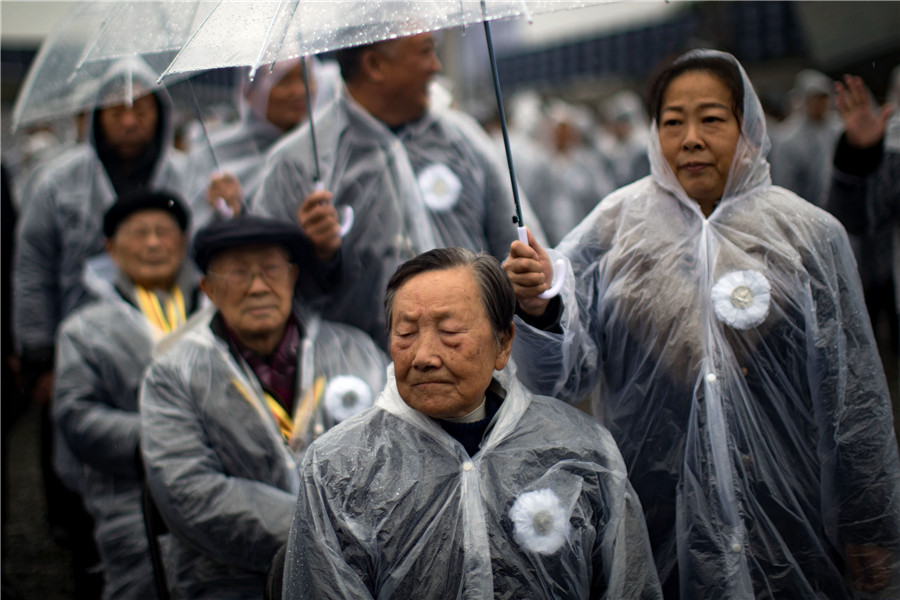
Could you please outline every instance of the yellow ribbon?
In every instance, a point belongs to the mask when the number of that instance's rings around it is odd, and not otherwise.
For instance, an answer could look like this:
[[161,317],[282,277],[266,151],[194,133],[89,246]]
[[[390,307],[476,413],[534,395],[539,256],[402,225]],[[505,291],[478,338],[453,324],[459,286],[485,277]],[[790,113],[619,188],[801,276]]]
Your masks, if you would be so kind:
[[[267,405],[271,414],[274,419],[285,442],[289,443],[295,428],[295,423],[303,424],[305,429],[315,409],[321,401],[324,394],[325,384],[325,376],[320,376],[315,380],[314,389],[305,394],[297,411],[298,421],[293,420],[280,403],[268,393],[264,392]],[[255,405],[251,396],[245,386],[236,378],[232,376],[231,380],[234,386],[251,405]]]
[[186,321],[186,312],[183,294],[178,286],[172,288],[164,310],[156,294],[141,286],[136,286],[138,306],[145,316],[152,324],[165,333],[170,332]]
[[306,432],[314,414],[324,396],[326,379],[324,375],[321,375],[315,379],[312,389],[308,389],[304,394],[296,410],[294,419],[296,431],[302,434]]

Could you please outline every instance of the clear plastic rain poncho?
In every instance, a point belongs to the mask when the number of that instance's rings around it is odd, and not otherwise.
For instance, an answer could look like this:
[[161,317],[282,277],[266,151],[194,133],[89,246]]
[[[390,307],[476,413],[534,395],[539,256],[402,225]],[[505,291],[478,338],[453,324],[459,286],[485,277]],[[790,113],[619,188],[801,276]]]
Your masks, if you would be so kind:
[[651,175],[608,196],[550,255],[567,260],[567,279],[562,295],[561,334],[538,330],[519,320],[513,355],[521,378],[537,391],[576,402],[599,386],[594,412],[618,440],[633,486],[640,496],[663,587],[679,573],[682,598],[851,598],[845,563],[847,544],[869,544],[892,550],[893,579],[884,597],[900,598],[898,523],[900,516],[900,466],[887,387],[865,308],[855,264],[844,230],[833,217],[784,189],[771,186],[765,154],[768,146],[763,110],[743,70],[745,94],[741,135],[722,200],[708,219],[682,189],[661,153],[655,123],[651,133]]
[[531,394],[516,380],[510,366],[494,375],[507,394],[474,458],[434,420],[409,407],[398,394],[392,365],[388,371],[388,383],[373,408],[340,425],[314,443],[301,466],[302,481],[285,562],[284,598],[358,598],[606,598],[619,600],[661,597],[639,504],[626,476],[624,465],[610,433],[583,413],[560,402]]
[[[314,115],[322,182],[334,195],[333,202],[336,207],[351,206],[354,212],[352,227],[343,239],[341,254],[343,283],[321,303],[324,317],[356,325],[380,342],[386,341],[381,293],[398,265],[420,253],[436,247],[459,246],[504,257],[517,233],[511,221],[514,209],[509,173],[496,160],[488,135],[473,121],[457,111],[432,111],[395,134],[356,103],[344,89],[338,100]],[[297,210],[305,197],[314,191],[314,160],[309,129],[307,125],[277,146],[269,161],[261,188],[250,204],[252,213],[296,223]],[[528,204],[523,207],[526,222],[542,236]]]
[[624,89],[614,94],[604,102],[602,107],[606,120],[608,129],[627,128],[627,133],[621,130],[622,138],[609,131],[599,142],[601,150],[609,163],[615,179],[616,187],[625,186],[649,174],[650,167],[647,152],[649,136],[649,131],[644,104],[639,94],[629,89]]
[[551,154],[551,165],[553,181],[552,191],[547,198],[542,198],[542,208],[538,210],[549,241],[554,246],[590,212],[599,200],[615,189],[613,175],[604,156],[590,143],[594,130],[594,122],[586,108],[572,105],[557,99],[547,110],[547,117],[554,150]]
[[298,385],[292,442],[288,446],[266,404],[262,388],[249,366],[232,355],[227,343],[209,328],[216,311],[213,306],[200,312],[161,347],[144,380],[140,394],[141,440],[147,480],[160,512],[174,536],[163,557],[173,597],[241,598],[262,596],[266,572],[275,553],[287,540],[298,488],[297,455],[310,440],[335,423],[371,405],[385,381],[386,358],[368,337],[356,330],[303,314],[294,306],[303,327],[298,355]]
[[[152,324],[136,306],[126,301],[107,279],[100,276],[101,269],[86,268],[86,286],[98,300],[72,313],[61,326],[57,347],[53,416],[61,438],[55,447],[65,446],[78,462],[71,464],[68,453],[57,453],[55,468],[62,472],[78,468],[78,473],[62,473],[65,481],[80,477],[79,489],[86,508],[94,520],[94,535],[101,558],[104,577],[104,599],[152,599],[157,598],[142,511],[143,480],[138,461],[140,418],[138,411],[138,393],[144,370],[150,363],[154,347],[164,334]],[[196,271],[185,264],[178,279],[190,311],[196,294]],[[120,284],[119,289],[128,290],[133,287],[128,284]]]
[[[23,200],[23,213],[18,232],[13,284],[15,289],[14,316],[15,338],[25,353],[53,348],[58,323],[75,308],[90,299],[82,283],[83,265],[86,260],[103,252],[105,240],[102,227],[103,216],[115,200],[116,192],[105,168],[98,156],[97,141],[94,135],[98,111],[93,111],[89,125],[90,143],[80,145],[60,156],[41,170],[39,178],[32,187],[33,193]],[[171,99],[165,89],[155,84],[155,76],[141,59],[131,58],[115,63],[100,86],[102,95],[111,86],[132,85],[135,90],[142,88],[152,90],[158,99],[160,125],[156,140],[158,155],[146,186],[181,192],[186,158],[172,148],[173,134]]]
[[827,76],[816,71],[805,70],[797,75],[797,86],[793,92],[798,93],[801,104],[796,112],[773,129],[772,138],[773,146],[771,155],[772,179],[775,184],[786,188],[818,206],[823,205],[831,175],[832,162],[835,146],[843,128],[839,116],[830,108],[822,120],[813,120],[809,114],[804,102],[814,94],[831,94],[834,85]]

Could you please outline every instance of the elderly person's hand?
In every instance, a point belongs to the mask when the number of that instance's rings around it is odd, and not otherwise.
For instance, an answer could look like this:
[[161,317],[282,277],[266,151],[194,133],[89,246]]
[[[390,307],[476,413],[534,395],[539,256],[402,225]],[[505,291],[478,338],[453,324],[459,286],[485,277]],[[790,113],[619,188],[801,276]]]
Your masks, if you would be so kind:
[[[210,178],[206,196],[208,202],[217,213],[227,217],[231,217],[242,213],[243,198],[242,187],[238,179],[232,173],[226,172],[216,172]],[[220,205],[224,200],[226,210]]]
[[512,283],[516,297],[520,306],[525,313],[534,316],[541,316],[546,310],[549,300],[538,296],[550,287],[553,277],[553,267],[547,252],[540,246],[528,230],[528,245],[517,240],[511,243],[510,254],[503,266]]
[[317,190],[306,197],[298,210],[298,220],[301,227],[314,245],[317,257],[324,261],[331,261],[341,246],[340,226],[336,209],[331,203],[332,193],[326,190]]
[[884,136],[887,122],[893,110],[892,105],[886,105],[878,111],[872,102],[870,94],[861,77],[845,75],[843,85],[840,81],[835,83],[836,95],[836,104],[844,122],[847,142],[852,146],[858,148],[866,148],[876,145]]
[[868,544],[847,544],[845,550],[852,580],[856,588],[865,592],[876,592],[886,587],[890,580],[893,555],[889,549],[879,546]]

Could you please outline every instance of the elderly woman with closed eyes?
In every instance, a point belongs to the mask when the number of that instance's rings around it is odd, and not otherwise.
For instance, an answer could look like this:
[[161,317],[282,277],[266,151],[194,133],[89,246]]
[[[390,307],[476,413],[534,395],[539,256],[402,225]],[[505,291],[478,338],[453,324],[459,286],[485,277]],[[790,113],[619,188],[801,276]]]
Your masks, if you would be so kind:
[[[651,175],[609,195],[553,251],[515,241],[505,265],[518,297],[517,335],[512,352],[522,379],[538,392],[577,401],[596,388],[594,413],[614,434],[643,507],[657,567],[666,598],[850,598],[862,591],[898,598],[900,470],[886,382],[865,309],[854,259],[843,227],[828,214],[789,191],[772,185],[766,156],[769,146],[762,107],[742,66],[729,54],[701,49],[682,56],[657,76],[651,88]],[[556,270],[565,269],[565,284],[557,298],[540,298]]]

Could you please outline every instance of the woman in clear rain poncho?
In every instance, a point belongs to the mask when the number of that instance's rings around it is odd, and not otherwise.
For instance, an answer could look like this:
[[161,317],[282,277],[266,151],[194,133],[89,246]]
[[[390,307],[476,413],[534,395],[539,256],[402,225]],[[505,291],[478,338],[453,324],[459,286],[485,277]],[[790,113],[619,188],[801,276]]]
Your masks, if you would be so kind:
[[[765,156],[769,147],[761,105],[740,64],[729,54],[700,49],[682,57],[655,81],[649,176],[610,195],[552,252],[514,241],[506,268],[516,286],[520,318],[514,354],[522,380],[539,392],[576,401],[600,386],[595,412],[618,441],[632,482],[642,501],[657,565],[667,598],[851,598],[856,587],[898,598],[898,519],[900,515],[900,470],[887,389],[864,305],[855,263],[844,230],[830,215],[784,189],[772,186]],[[550,259],[566,262],[566,282],[558,301],[537,298],[547,286]]]

